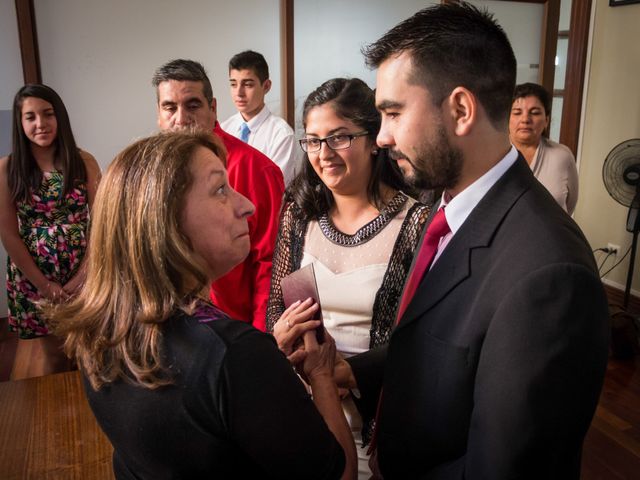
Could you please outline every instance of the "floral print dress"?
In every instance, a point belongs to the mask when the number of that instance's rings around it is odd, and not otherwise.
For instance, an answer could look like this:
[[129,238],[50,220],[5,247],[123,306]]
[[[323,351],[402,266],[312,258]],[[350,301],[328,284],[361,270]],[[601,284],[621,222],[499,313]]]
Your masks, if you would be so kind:
[[[20,236],[39,269],[49,281],[64,285],[72,278],[80,265],[86,250],[86,238],[89,216],[86,186],[78,183],[71,191],[61,198],[64,182],[62,172],[43,172],[42,182],[37,192],[32,193],[31,200],[16,202],[16,207]],[[18,332],[20,338],[27,339],[49,334],[49,330],[37,303],[41,297],[36,287],[32,285],[12,261],[8,257],[7,282],[10,330]]]

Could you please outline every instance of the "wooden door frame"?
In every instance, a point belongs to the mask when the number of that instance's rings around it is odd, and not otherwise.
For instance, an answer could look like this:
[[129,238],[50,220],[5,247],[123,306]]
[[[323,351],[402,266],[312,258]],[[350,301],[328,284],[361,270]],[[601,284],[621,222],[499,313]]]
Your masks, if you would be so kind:
[[37,36],[37,31],[35,21],[35,13],[33,0],[15,0],[16,16],[21,54],[24,83],[41,83],[42,81]]
[[567,57],[567,68],[565,78],[565,83],[563,107],[559,141],[571,150],[576,158],[577,156],[585,79],[592,6],[592,0],[573,0],[572,4]]
[[281,84],[281,105],[282,115],[285,120],[295,131],[295,94],[294,61],[294,0],[280,0],[280,18]]
[[[592,0],[572,0],[571,8],[567,58],[567,66],[563,91],[563,103],[559,141],[570,149],[577,158],[584,88],[592,6]],[[540,83],[553,95],[554,87],[555,58],[557,47],[560,0],[509,0],[530,3],[543,3],[545,7],[541,53],[541,62]]]

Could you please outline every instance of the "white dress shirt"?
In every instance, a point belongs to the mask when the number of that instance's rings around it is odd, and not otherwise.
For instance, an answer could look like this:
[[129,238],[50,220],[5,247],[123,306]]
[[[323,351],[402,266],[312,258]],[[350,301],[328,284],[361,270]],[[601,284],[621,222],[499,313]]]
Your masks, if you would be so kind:
[[445,190],[443,193],[441,202],[439,208],[445,208],[445,217],[450,228],[450,232],[441,239],[433,262],[431,266],[436,262],[452,238],[466,220],[473,210],[491,188],[517,160],[518,154],[517,150],[512,146],[509,152],[501,160],[482,176],[462,191],[452,198]]
[[[266,105],[257,115],[247,122],[250,131],[248,144],[259,150],[280,167],[284,177],[286,187],[293,178],[302,155],[297,147],[293,130],[284,119],[272,114]],[[222,129],[240,139],[242,125],[245,121],[239,112],[221,123]]]

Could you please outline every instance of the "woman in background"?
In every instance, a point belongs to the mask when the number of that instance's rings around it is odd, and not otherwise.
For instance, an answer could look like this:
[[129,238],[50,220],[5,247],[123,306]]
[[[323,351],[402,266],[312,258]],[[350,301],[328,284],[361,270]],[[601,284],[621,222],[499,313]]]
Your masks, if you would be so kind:
[[[406,195],[407,188],[397,164],[388,158],[387,150],[379,150],[375,141],[381,125],[381,117],[375,106],[374,93],[362,80],[338,78],[325,82],[307,97],[303,109],[305,136],[300,143],[307,156],[302,169],[286,192],[279,233],[274,252],[272,282],[267,317],[267,329],[273,333],[285,355],[294,352],[294,341],[300,329],[316,326],[317,322],[304,322],[303,314],[318,308],[307,301],[285,311],[280,282],[284,276],[310,263],[314,265],[324,326],[336,340],[338,352],[345,357],[388,343],[404,283],[429,209]],[[358,450],[359,478],[370,478],[366,448],[373,421],[361,418],[350,395],[344,395],[343,404]]]
[[70,365],[61,348],[61,341],[51,333],[38,305],[41,299],[57,302],[67,300],[83,283],[89,213],[100,176],[100,170],[94,158],[76,146],[65,106],[56,92],[46,85],[30,84],[21,88],[13,100],[13,148],[10,156],[0,159],[0,236],[8,256],[7,283],[10,330],[18,332],[19,338],[11,379],[32,377],[67,370]]
[[83,375],[90,407],[114,447],[114,469],[117,478],[325,478],[355,478],[355,451],[333,378],[335,344],[331,338],[319,347],[312,332],[304,337],[305,349],[296,358],[314,390],[313,402],[271,337],[243,322],[232,320],[208,301],[207,286],[244,260],[249,253],[248,218],[255,206],[229,186],[225,166],[225,151],[220,140],[207,133],[174,132],[140,140],[120,153],[110,166],[99,189],[92,221],[91,250],[101,254],[91,256],[85,285],[76,298],[52,311],[60,334],[66,335],[66,353],[75,358]]
[[511,142],[521,153],[528,163],[535,176],[547,189],[561,207],[571,215],[575,208],[578,198],[578,177],[575,159],[571,151],[565,146],[548,139],[543,134],[548,127],[550,122],[551,102],[549,94],[542,86],[532,83],[525,83],[516,86],[509,124]]

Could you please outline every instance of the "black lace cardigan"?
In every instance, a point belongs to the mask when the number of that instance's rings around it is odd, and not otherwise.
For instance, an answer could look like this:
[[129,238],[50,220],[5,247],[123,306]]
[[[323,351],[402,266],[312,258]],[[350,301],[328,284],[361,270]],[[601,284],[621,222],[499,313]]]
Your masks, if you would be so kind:
[[[381,285],[375,296],[370,334],[370,348],[388,343],[403,287],[413,259],[414,253],[430,210],[426,205],[416,202],[408,211],[397,238]],[[285,310],[280,283],[281,279],[290,273],[300,268],[304,250],[304,244],[308,223],[301,211],[300,207],[292,202],[284,206],[281,216],[279,230],[274,251],[270,294],[268,302],[266,324],[268,332],[272,332],[275,324]]]
[[[403,288],[411,266],[415,251],[421,236],[425,224],[431,208],[421,203],[417,202],[409,208],[394,245],[382,283],[375,296],[370,331],[370,349],[388,343],[393,326]],[[272,275],[266,322],[267,331],[272,333],[275,324],[285,310],[280,283],[281,279],[290,273],[300,268],[304,250],[304,244],[308,223],[299,206],[292,202],[284,206],[281,216],[279,230],[274,250]],[[363,418],[362,438],[364,447],[369,443],[375,423],[373,418]]]

